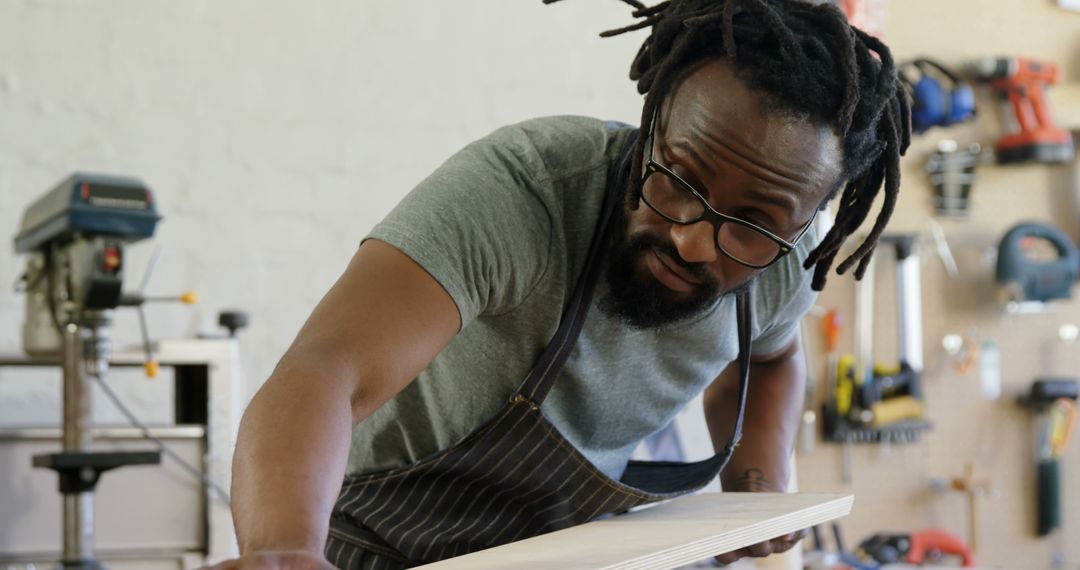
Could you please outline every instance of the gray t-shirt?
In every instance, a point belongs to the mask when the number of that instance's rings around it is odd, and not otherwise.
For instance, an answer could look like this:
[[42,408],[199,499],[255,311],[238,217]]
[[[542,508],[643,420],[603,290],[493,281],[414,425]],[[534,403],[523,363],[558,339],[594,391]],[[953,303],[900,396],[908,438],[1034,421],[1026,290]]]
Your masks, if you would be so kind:
[[[552,117],[532,120],[503,128],[459,151],[416,188],[368,235],[399,248],[429,272],[453,298],[461,315],[462,330],[414,382],[354,429],[348,472],[367,473],[409,464],[451,446],[498,412],[519,385],[558,327],[561,314],[582,269],[613,162],[617,162],[633,129],[584,117]],[[541,410],[560,432],[605,474],[618,478],[638,442],[662,427],[737,357],[734,299],[726,297],[700,316],[656,330],[639,330],[628,327],[596,306],[608,293],[605,279],[601,276],[588,317],[575,347]],[[801,262],[817,240],[811,231],[794,252],[764,272],[756,282],[753,332],[755,354],[780,350],[797,333],[798,321],[816,299]]]

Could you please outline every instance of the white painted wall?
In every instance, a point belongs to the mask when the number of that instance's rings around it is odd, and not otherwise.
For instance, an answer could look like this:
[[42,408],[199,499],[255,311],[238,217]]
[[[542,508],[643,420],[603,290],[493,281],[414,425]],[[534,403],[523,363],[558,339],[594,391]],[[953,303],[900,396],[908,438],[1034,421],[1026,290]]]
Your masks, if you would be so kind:
[[[154,190],[164,218],[154,239],[129,249],[128,283],[136,285],[155,245],[165,248],[148,293],[166,294],[194,288],[204,299],[196,308],[163,304],[148,308],[152,336],[166,338],[216,331],[216,312],[227,307],[249,311],[253,324],[242,336],[243,363],[250,393],[266,378],[308,314],[345,266],[361,238],[409,189],[458,148],[501,125],[540,115],[572,113],[636,122],[641,100],[626,75],[643,33],[601,41],[597,32],[630,23],[629,7],[617,1],[578,0],[544,7],[540,0],[282,1],[230,0],[3,0],[0,4],[0,242],[0,328],[0,353],[19,352],[24,299],[11,288],[24,264],[10,246],[25,206],[75,169],[139,176]],[[21,406],[34,400],[10,370],[0,370],[0,406]],[[139,341],[135,316],[121,311],[114,330],[118,346]]]

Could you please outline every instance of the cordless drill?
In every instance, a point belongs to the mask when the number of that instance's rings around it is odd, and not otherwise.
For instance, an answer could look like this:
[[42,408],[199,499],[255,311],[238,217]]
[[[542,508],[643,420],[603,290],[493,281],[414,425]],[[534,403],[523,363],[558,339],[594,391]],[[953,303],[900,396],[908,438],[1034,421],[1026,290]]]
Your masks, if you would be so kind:
[[[1075,155],[1074,145],[1069,131],[1054,126],[1046,98],[1046,86],[1057,82],[1060,78],[1059,68],[1055,64],[1014,57],[1010,58],[989,58],[973,61],[967,65],[967,73],[974,78],[990,82],[992,87],[1005,105],[1005,119],[1010,126],[1008,134],[995,143],[995,154],[999,163],[1019,163],[1023,162],[1058,163],[1071,161]],[[1008,108],[1007,103],[1011,103],[1012,113]]]

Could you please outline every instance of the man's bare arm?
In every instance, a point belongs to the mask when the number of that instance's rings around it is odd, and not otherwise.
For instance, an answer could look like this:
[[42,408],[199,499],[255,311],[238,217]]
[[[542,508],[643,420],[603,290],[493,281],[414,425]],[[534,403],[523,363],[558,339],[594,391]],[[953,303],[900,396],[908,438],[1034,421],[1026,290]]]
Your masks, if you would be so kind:
[[[797,335],[789,345],[772,354],[752,357],[747,405],[742,440],[721,479],[725,490],[740,491],[785,491],[790,475],[789,463],[802,412],[806,372],[801,343]],[[737,362],[732,362],[706,391],[704,397],[705,416],[715,449],[723,449],[734,427],[739,382]]]
[[[790,476],[790,458],[800,421],[804,398],[805,364],[800,339],[798,334],[788,346],[772,354],[752,357],[746,414],[744,420],[743,437],[730,462],[721,475],[722,488],[727,491],[782,492],[787,488]],[[739,379],[738,363],[733,361],[705,392],[704,401],[705,417],[715,449],[720,450],[727,442],[733,430],[737,410]],[[759,557],[788,550],[806,535],[805,530],[718,556],[719,562],[730,563],[745,556]]]
[[253,399],[242,420],[233,467],[233,511],[241,555],[270,550],[307,552],[321,559],[331,510],[345,472],[352,428],[405,387],[445,347],[460,328],[460,316],[452,299],[428,273],[400,251],[380,241],[368,240],[357,251],[345,272],[320,302],[272,374]]

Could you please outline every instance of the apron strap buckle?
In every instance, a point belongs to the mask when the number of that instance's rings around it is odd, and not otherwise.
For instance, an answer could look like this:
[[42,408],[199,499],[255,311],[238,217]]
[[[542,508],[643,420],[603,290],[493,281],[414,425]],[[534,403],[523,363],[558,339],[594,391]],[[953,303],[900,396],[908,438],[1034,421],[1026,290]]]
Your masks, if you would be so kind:
[[532,411],[538,411],[540,406],[537,403],[520,393],[516,393],[510,398],[509,402],[514,405],[524,404],[528,406]]

